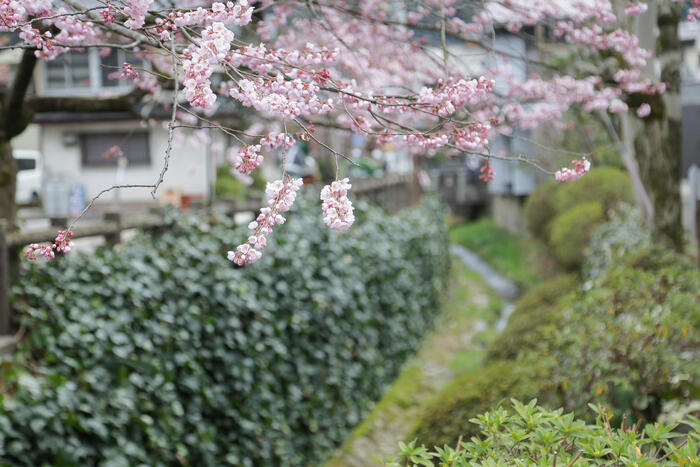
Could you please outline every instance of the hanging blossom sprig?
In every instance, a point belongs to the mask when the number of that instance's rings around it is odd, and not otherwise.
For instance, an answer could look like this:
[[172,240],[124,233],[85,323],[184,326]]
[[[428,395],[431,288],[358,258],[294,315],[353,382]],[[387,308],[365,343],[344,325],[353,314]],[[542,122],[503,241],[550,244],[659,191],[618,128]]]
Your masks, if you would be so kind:
[[73,246],[72,238],[74,234],[71,230],[59,230],[57,236],[54,240],[54,244],[38,244],[34,243],[29,245],[29,249],[25,252],[24,256],[30,260],[36,260],[38,255],[43,256],[47,259],[53,259],[55,256],[55,251],[57,251],[64,254],[70,252]]
[[353,224],[355,219],[353,206],[347,195],[348,191],[352,186],[349,182],[348,178],[333,182],[329,185],[324,186],[320,194],[320,198],[322,201],[323,219],[326,225],[332,229],[341,231],[346,230]]
[[584,175],[589,172],[591,164],[584,155],[580,160],[572,160],[573,168],[563,168],[559,170],[555,173],[555,180],[561,182],[573,181],[580,178]]
[[238,246],[235,251],[228,251],[227,258],[240,266],[257,261],[262,255],[261,251],[267,244],[267,237],[272,231],[273,226],[283,224],[286,219],[280,214],[289,210],[296,199],[296,193],[303,184],[302,179],[295,179],[289,177],[285,179],[267,183],[266,192],[268,200],[268,206],[261,209],[259,216],[247,226],[254,232],[249,237],[247,242]]

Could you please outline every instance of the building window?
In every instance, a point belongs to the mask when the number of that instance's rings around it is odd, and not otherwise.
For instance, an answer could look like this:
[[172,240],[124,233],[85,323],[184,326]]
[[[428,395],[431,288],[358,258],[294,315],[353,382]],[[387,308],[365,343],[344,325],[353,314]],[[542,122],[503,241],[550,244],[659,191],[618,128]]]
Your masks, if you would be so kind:
[[80,89],[90,89],[91,85],[90,74],[90,59],[89,52],[85,51],[75,51],[60,55],[53,60],[46,62],[46,84],[47,90]]
[[150,165],[149,141],[148,132],[139,132],[117,133],[88,133],[80,135],[81,151],[82,163],[83,167],[108,167],[117,165],[117,157],[111,153],[110,149],[115,146],[119,147],[130,165]]
[[129,62],[137,68],[146,67],[145,61],[137,58],[133,53],[118,49],[111,49],[107,55],[101,55],[99,49],[94,48],[82,51],[74,50],[60,55],[53,60],[44,62],[45,78],[45,94],[53,95],[97,94],[105,91],[124,92],[132,88],[133,84],[131,80],[110,77],[113,73],[119,75],[124,62]]
[[19,173],[20,171],[35,170],[36,168],[36,161],[35,159],[27,158],[16,158],[17,170]]

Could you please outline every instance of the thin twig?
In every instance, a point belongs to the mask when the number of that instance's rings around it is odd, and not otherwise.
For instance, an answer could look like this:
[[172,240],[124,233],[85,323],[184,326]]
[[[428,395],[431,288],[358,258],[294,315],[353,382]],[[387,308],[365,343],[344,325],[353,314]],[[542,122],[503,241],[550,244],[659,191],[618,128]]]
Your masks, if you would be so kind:
[[150,195],[156,200],[156,192],[158,188],[162,183],[169,166],[169,161],[171,156],[178,104],[178,69],[177,58],[175,55],[175,42],[174,37],[171,40],[171,48],[173,64],[173,76],[174,86],[171,118],[168,127],[168,138],[167,147],[165,153],[163,166],[158,178],[154,185]]

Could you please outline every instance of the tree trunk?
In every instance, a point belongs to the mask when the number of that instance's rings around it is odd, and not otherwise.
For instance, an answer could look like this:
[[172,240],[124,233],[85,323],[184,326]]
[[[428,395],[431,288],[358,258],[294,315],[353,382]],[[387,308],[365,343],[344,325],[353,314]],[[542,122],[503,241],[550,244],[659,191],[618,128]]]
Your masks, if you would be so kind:
[[15,205],[15,197],[17,168],[13,156],[10,142],[6,140],[0,140],[0,219],[5,219],[11,228],[14,224],[16,212]]
[[659,34],[656,40],[655,56],[661,70],[660,81],[667,84],[667,91],[662,96],[634,96],[652,105],[652,113],[642,120],[643,126],[634,138],[634,147],[642,179],[649,193],[653,206],[654,215],[652,225],[653,233],[661,240],[678,250],[683,249],[683,231],[681,221],[681,207],[680,184],[682,162],[681,141],[681,119],[682,111],[680,95],[680,76],[681,54],[680,42],[678,38],[678,25],[680,21],[680,5],[664,2],[659,5],[657,15],[657,23]]

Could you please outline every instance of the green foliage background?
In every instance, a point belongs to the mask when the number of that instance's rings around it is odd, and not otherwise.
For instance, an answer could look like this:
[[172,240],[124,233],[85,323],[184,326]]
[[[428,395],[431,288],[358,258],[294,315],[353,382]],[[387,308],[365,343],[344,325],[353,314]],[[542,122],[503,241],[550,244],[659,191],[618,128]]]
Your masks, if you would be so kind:
[[618,425],[625,414],[629,423],[673,418],[672,407],[688,407],[700,394],[700,272],[692,261],[666,248],[653,244],[649,234],[634,216],[605,223],[592,236],[582,274],[561,275],[532,288],[520,299],[503,332],[490,343],[484,367],[475,373],[458,378],[437,395],[416,424],[412,435],[408,437],[428,446],[455,445],[460,436],[466,439],[479,434],[481,428],[470,421],[476,415],[505,402],[511,397],[526,399],[537,397],[545,407],[562,407],[581,416],[590,415],[586,405],[591,402],[603,404]]
[[529,196],[524,209],[529,229],[533,235],[548,244],[557,260],[572,269],[579,267],[585,256],[584,249],[594,231],[604,222],[613,218],[617,209],[629,210],[628,205],[633,202],[631,183],[625,171],[613,167],[605,166],[592,169],[590,173],[576,181],[567,183],[547,182],[540,185]]
[[389,218],[379,210],[359,205],[356,225],[348,232],[329,231],[322,222],[318,204],[301,198],[283,226],[277,228],[261,261],[241,269],[226,260],[226,250],[245,240],[248,232],[224,216],[209,218],[172,214],[170,227],[159,236],[145,235],[123,246],[121,251],[104,249],[92,254],[74,254],[53,263],[26,267],[12,294],[28,337],[15,358],[2,363],[3,394],[0,398],[0,461],[15,465],[304,465],[316,463],[338,444],[395,377],[403,361],[413,352],[435,315],[448,268],[447,234],[436,202]]

